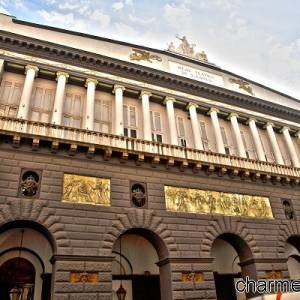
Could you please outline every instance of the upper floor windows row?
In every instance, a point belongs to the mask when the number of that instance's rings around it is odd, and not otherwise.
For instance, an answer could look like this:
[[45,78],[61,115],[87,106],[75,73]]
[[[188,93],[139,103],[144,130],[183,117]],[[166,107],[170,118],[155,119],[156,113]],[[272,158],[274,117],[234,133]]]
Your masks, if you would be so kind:
[[[127,137],[142,138],[158,142],[168,143],[191,148],[197,148],[195,139],[199,139],[202,150],[223,153],[229,155],[240,155],[239,143],[236,131],[232,130],[231,122],[221,119],[214,124],[216,118],[197,114],[197,136],[195,136],[195,126],[192,121],[191,111],[184,111],[173,106],[149,102],[150,95],[148,99],[148,107],[144,105],[143,99],[139,100],[125,97],[122,91],[114,94],[97,91],[95,83],[92,102],[92,110],[87,103],[91,100],[87,89],[69,84],[65,86],[61,103],[61,119],[60,123],[53,122],[57,107],[57,87],[55,82],[38,78],[34,83],[29,101],[27,119],[40,122],[59,124],[70,127],[88,129],[105,133],[122,134]],[[0,114],[12,117],[19,117],[19,111],[23,109],[22,94],[24,83],[24,76],[10,73],[6,73],[3,77],[0,88]],[[258,141],[254,141],[255,136],[247,125],[239,124],[240,143],[244,149],[245,157],[253,159],[262,159],[257,146]],[[274,146],[268,132],[263,129],[257,128],[259,140],[263,153],[263,160],[274,163],[277,159]],[[284,164],[288,165],[292,164],[290,151],[288,151],[282,134],[275,133],[277,145],[281,153]],[[145,117],[149,114],[149,138],[145,138]],[[121,124],[122,131],[115,130]],[[221,143],[225,152],[220,152],[223,148],[219,146]],[[295,140],[297,152],[299,146]],[[174,117],[170,117],[170,110]]]

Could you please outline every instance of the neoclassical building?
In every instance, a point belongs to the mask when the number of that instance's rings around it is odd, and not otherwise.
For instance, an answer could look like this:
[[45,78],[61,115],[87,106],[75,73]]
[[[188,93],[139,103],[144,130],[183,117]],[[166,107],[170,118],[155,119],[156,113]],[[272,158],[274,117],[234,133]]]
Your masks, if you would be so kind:
[[0,272],[0,300],[80,300],[119,299],[125,294],[125,300],[218,299],[251,299],[252,294],[236,294],[234,287],[235,280],[248,276],[253,279],[300,278],[300,238],[300,163],[300,104],[299,100],[220,68],[211,62],[204,52],[196,52],[185,37],[180,37],[164,51],[23,21],[0,13]]

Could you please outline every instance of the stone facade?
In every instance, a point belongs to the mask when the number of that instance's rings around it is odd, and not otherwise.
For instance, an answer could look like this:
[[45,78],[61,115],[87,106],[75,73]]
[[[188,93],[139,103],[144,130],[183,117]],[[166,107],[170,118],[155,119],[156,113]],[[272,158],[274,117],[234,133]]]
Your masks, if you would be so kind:
[[[25,145],[13,150],[10,145],[2,143],[0,152],[1,188],[1,225],[20,220],[24,220],[40,224],[47,230],[53,239],[56,251],[52,259],[54,274],[53,299],[111,299],[111,265],[113,244],[121,233],[133,228],[144,228],[157,234],[164,242],[168,250],[168,256],[164,258],[170,264],[172,281],[173,299],[216,299],[213,275],[211,269],[212,260],[210,253],[213,241],[223,233],[232,233],[238,235],[249,245],[253,255],[258,277],[263,279],[269,267],[282,271],[285,278],[289,278],[284,251],[285,243],[288,237],[299,233],[299,225],[297,221],[287,221],[280,201],[283,196],[292,200],[296,215],[300,214],[298,202],[300,191],[299,187],[289,188],[280,184],[274,185],[260,182],[244,181],[226,176],[220,177],[202,172],[196,175],[190,169],[182,172],[176,167],[167,170],[164,166],[151,167],[147,162],[137,167],[133,160],[122,164],[117,157],[105,162],[100,155],[90,160],[80,153],[71,158],[62,151],[55,154],[50,153],[49,149],[41,149],[37,152],[33,152]],[[260,220],[251,218],[167,212],[165,208],[164,186],[168,184],[207,189],[216,189],[231,192],[248,193],[270,197],[274,220]],[[62,181],[64,172],[111,178],[111,207],[105,207],[82,204],[62,203]],[[39,199],[29,199],[19,198],[17,193],[21,168],[42,170],[42,180]],[[130,180],[147,182],[148,198],[148,209],[140,209],[131,207],[129,196]],[[100,275],[100,284],[84,283],[69,283],[69,272],[75,270],[80,271],[97,271]],[[182,271],[202,271],[206,279],[202,282],[181,282]]]

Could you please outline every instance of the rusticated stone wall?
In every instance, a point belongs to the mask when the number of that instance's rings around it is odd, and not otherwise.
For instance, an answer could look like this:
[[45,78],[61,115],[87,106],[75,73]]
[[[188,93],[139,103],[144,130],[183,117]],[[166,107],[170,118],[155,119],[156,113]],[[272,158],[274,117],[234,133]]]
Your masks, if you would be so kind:
[[[212,261],[210,254],[213,241],[222,233],[232,233],[241,237],[251,249],[258,277],[262,279],[272,263],[274,269],[282,271],[285,277],[289,277],[283,249],[288,237],[300,234],[300,225],[297,220],[300,215],[300,188],[288,185],[265,183],[258,181],[242,180],[238,177],[210,175],[200,172],[196,175],[190,169],[181,170],[175,167],[168,169],[159,165],[154,167],[147,163],[142,163],[138,166],[131,160],[121,162],[117,157],[106,161],[100,156],[89,159],[83,154],[77,153],[71,157],[63,149],[54,154],[48,149],[42,147],[34,152],[24,144],[16,150],[8,144],[0,143],[0,226],[19,219],[38,223],[47,229],[55,242],[56,248],[52,259],[54,280],[53,291],[54,299],[71,300],[111,299],[111,278],[112,248],[119,235],[132,228],[143,228],[155,233],[163,242],[168,251],[168,257],[163,258],[160,265],[170,265],[173,299],[216,299],[213,274],[211,269]],[[167,212],[165,208],[164,193],[164,185],[171,185],[238,193],[260,195],[270,197],[274,220],[269,220],[238,217]],[[84,204],[62,203],[63,172],[111,178],[111,208]],[[18,197],[18,190],[21,168],[42,170],[41,190],[38,199],[26,199]],[[130,201],[130,181],[139,181],[147,183],[148,205],[147,209],[132,208]],[[70,271],[83,272],[99,272],[100,283],[96,285],[91,283],[70,283]],[[282,205],[281,198],[291,199],[295,210],[296,220],[292,221],[286,220]],[[182,272],[204,272],[204,282],[182,282]]]

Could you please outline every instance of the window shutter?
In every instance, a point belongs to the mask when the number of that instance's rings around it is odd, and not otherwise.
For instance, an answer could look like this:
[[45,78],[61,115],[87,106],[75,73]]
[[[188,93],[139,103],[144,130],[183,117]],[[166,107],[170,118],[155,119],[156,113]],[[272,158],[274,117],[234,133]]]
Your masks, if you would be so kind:
[[73,109],[73,113],[72,111],[73,116],[81,117],[82,113],[81,104],[81,97],[80,95],[76,95],[74,96]]
[[242,139],[243,144],[246,151],[248,149],[246,141],[245,136],[243,131],[240,131]]
[[131,106],[129,107],[130,115],[130,126],[135,127],[136,127],[136,112],[135,107]]
[[21,98],[22,88],[22,84],[18,83],[15,83],[14,86],[11,98],[10,104],[15,105],[19,105],[20,100]]
[[1,103],[8,103],[9,105],[10,101],[10,94],[12,86],[12,82],[6,81],[5,81],[2,86],[1,89]]
[[72,95],[68,93],[67,93],[65,98],[64,105],[64,113],[70,114],[72,110]]
[[151,110],[150,112],[151,126],[152,131],[155,131],[154,120],[154,114]]
[[123,105],[123,122],[125,127],[129,126],[128,125],[128,107],[125,105]]
[[181,117],[177,117],[177,124],[178,134],[180,137],[184,137],[185,136],[184,125],[183,118]]
[[161,120],[160,113],[158,112],[154,112],[154,118],[155,130],[161,132]]
[[46,89],[45,92],[43,105],[43,109],[47,111],[51,111],[53,107],[54,94],[54,90]]
[[207,136],[206,127],[204,122],[200,122],[200,126],[201,138],[204,140],[208,140]]
[[38,87],[36,87],[33,94],[33,107],[36,108],[41,108],[42,104],[43,90],[42,88]]
[[107,101],[103,101],[102,104],[102,109],[101,120],[105,122],[109,122],[110,118],[110,103]]
[[225,129],[224,127],[220,127],[221,131],[221,133],[224,145],[228,145],[228,142],[226,134]]

